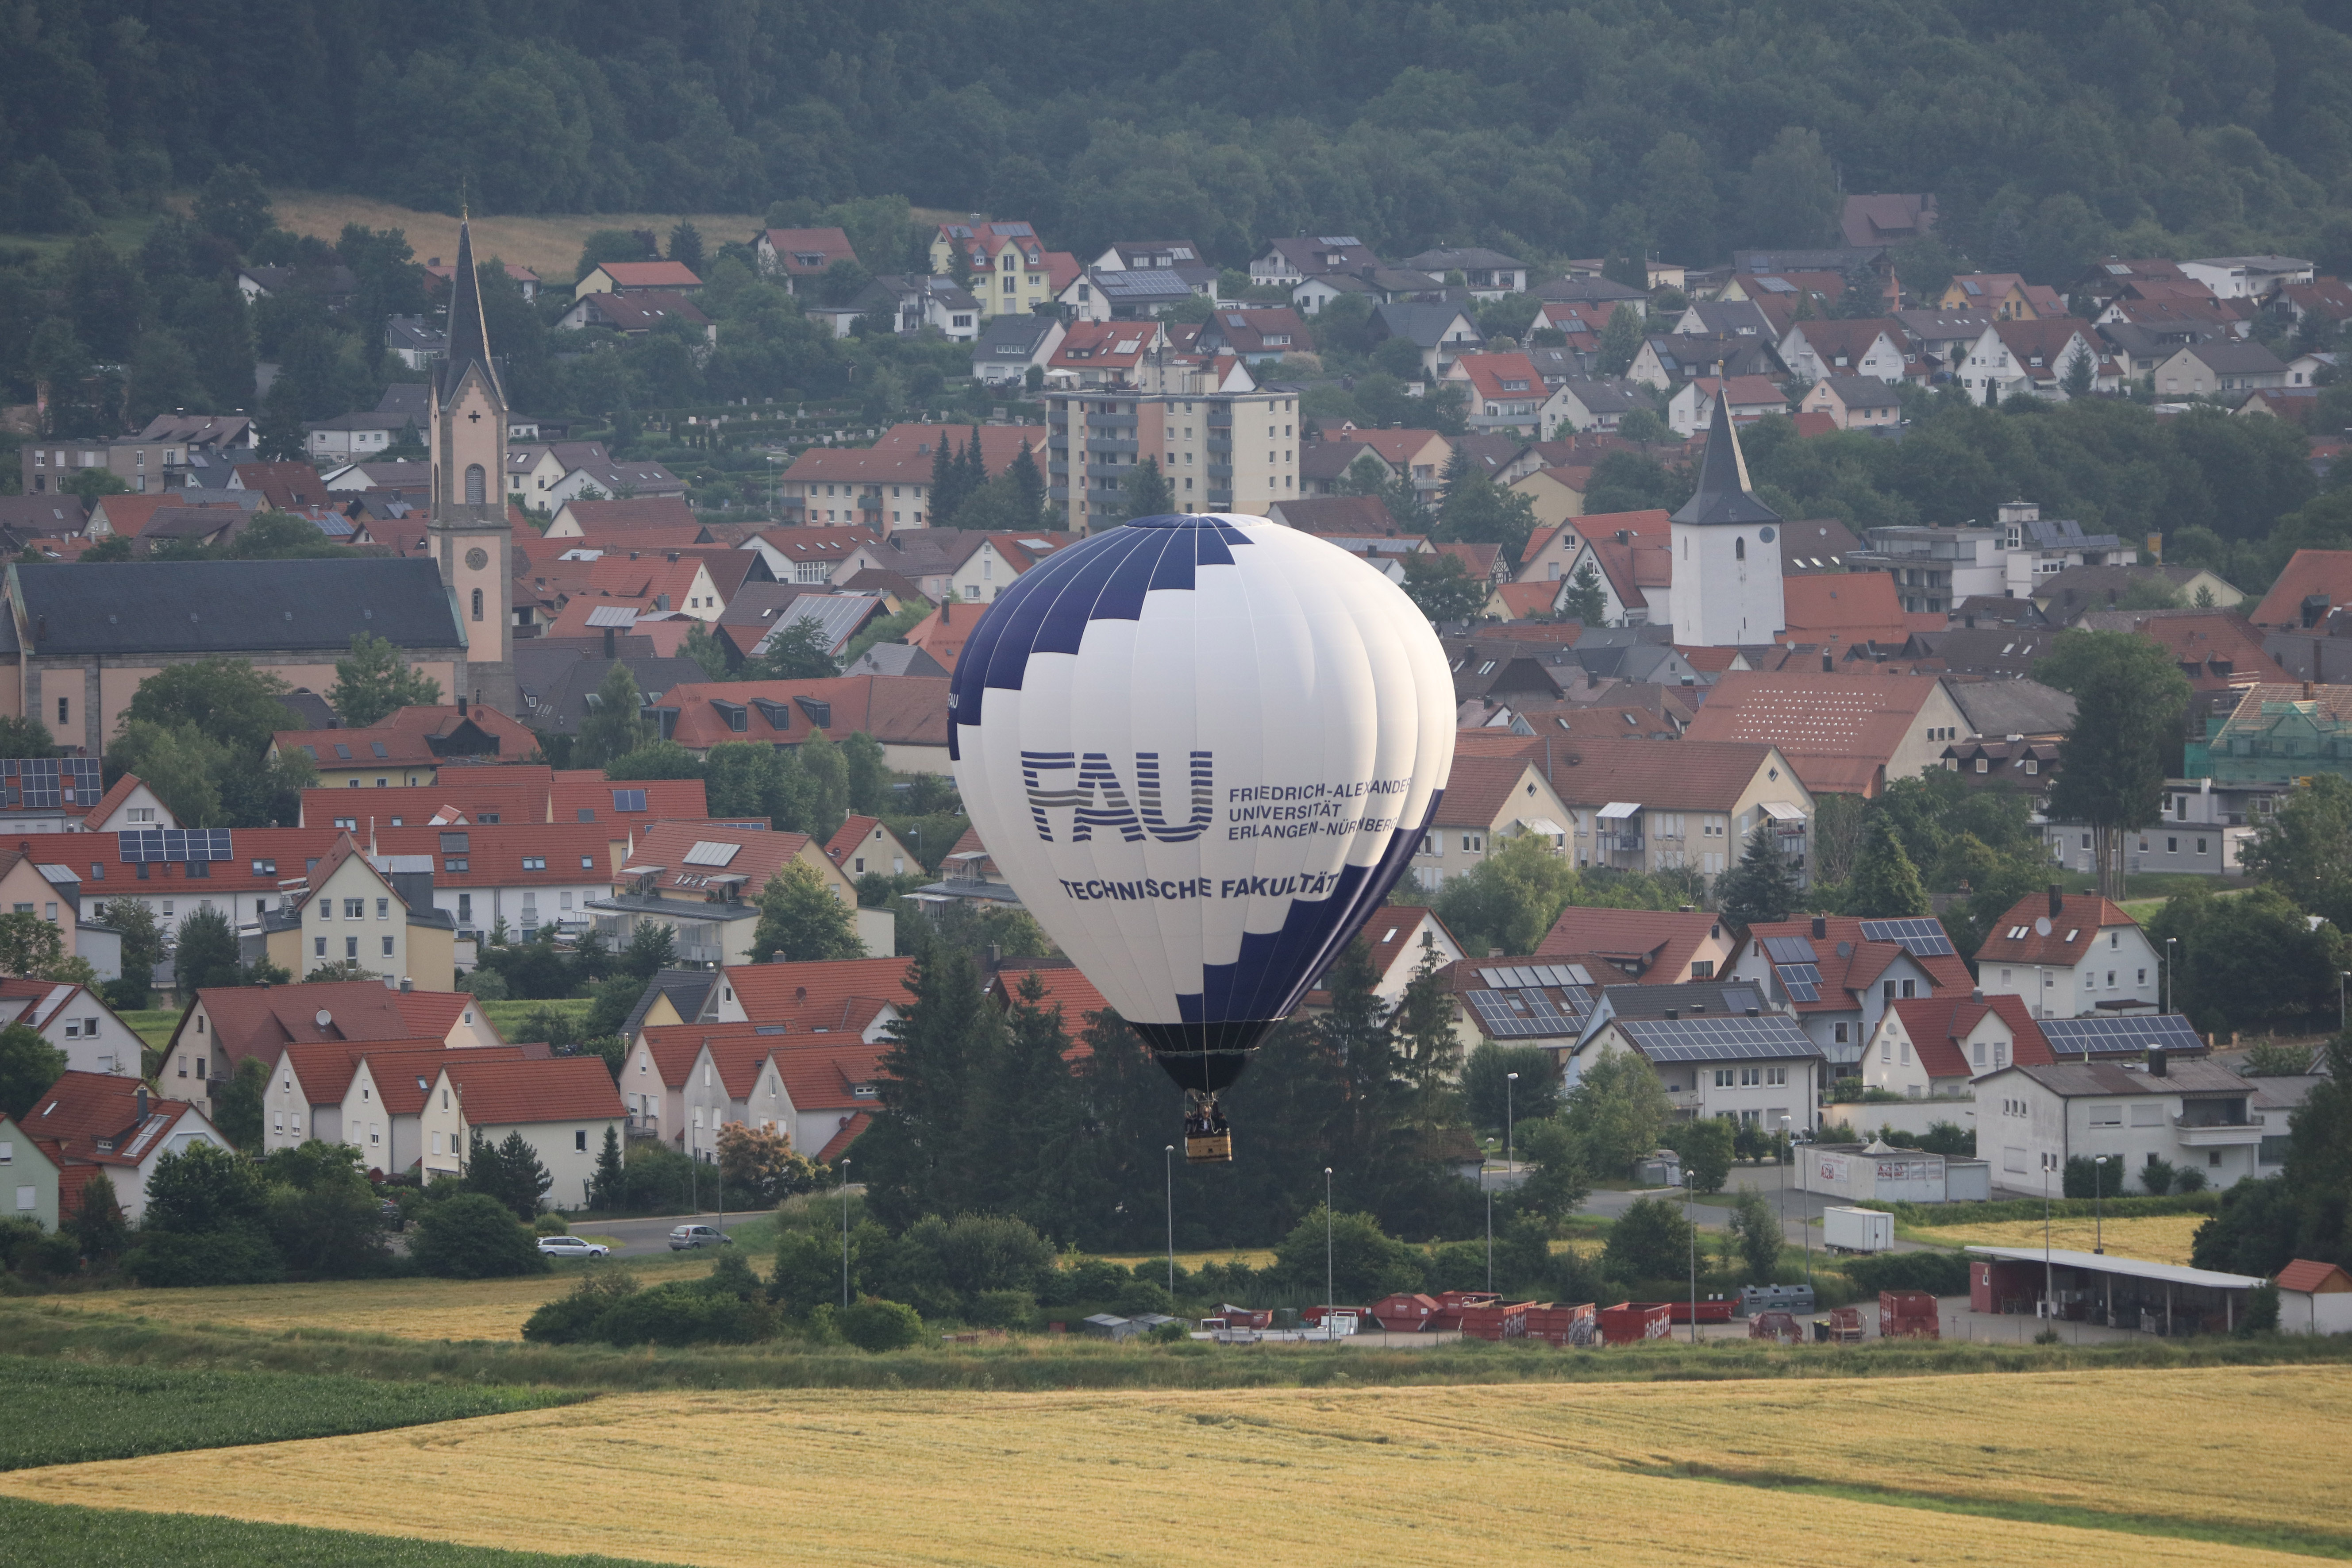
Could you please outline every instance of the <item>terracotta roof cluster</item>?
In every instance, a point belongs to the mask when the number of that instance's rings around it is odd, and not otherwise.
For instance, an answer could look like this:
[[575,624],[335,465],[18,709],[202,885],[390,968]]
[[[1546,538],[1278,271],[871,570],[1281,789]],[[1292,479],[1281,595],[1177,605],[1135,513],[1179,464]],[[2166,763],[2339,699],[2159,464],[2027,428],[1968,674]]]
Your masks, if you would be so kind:
[[[157,1142],[193,1109],[186,1101],[147,1098],[142,1080],[131,1076],[68,1070],[45,1089],[16,1124],[59,1168],[70,1164],[136,1165],[152,1153]],[[81,1180],[60,1181],[60,1199],[69,1184],[78,1202]],[[141,1100],[146,1099],[144,1117],[141,1113]]]
[[1666,981],[1683,976],[1704,942],[1719,938],[1723,930],[1719,917],[1706,911],[1639,910],[1571,906],[1564,910],[1538,947],[1538,956],[1549,959],[1599,960],[1601,968],[1591,968],[1596,979],[1604,978],[1604,970],[1623,973],[1638,980],[1654,973]]
[[1893,1005],[1917,1054],[1920,1064],[1931,1078],[1969,1078],[1974,1074],[1963,1044],[1988,1015],[1996,1015],[2011,1032],[2011,1062],[2015,1066],[2050,1065],[2057,1060],[2022,998],[2012,994],[1988,996],[1944,991],[1929,997],[1897,1000]]
[[591,1056],[551,1058],[541,1060],[493,1059],[491,1053],[478,1050],[447,1052],[441,1064],[462,1099],[464,1117],[469,1127],[479,1128],[581,1120],[618,1120],[626,1113],[611,1074],[601,1058]]
[[453,706],[414,706],[400,708],[373,725],[359,728],[278,731],[272,740],[281,752],[302,747],[321,765],[331,769],[342,765],[436,766],[448,760],[473,761],[481,755],[472,749],[474,731],[494,742],[492,757],[520,763],[538,754],[538,739],[525,725],[484,705],[470,702],[463,711]]
[[[474,1000],[465,994],[394,990],[376,981],[308,983],[277,986],[205,988],[196,996],[209,1021],[211,1049],[226,1052],[232,1062],[257,1053],[271,1059],[289,1044],[396,1041],[427,1038],[446,1040]],[[185,1012],[173,1037],[176,1046],[190,1042]]]
[[[677,713],[668,737],[695,751],[736,739],[802,742],[816,728],[835,741],[862,731],[882,742],[943,747],[947,744],[949,681],[941,678],[855,676],[795,681],[778,680],[680,686],[667,692],[659,710]],[[737,728],[730,716],[736,708],[744,710],[743,728]]]
[[[1904,742],[1941,679],[1936,676],[1805,672],[1769,673],[1734,670],[1721,674],[1690,727],[1691,740],[1762,742],[1779,746],[1813,792],[1875,793],[1885,763]],[[1853,582],[1851,576],[1810,581]]]
[[[2070,967],[2086,956],[2103,929],[2120,926],[2137,927],[2137,921],[2116,904],[2095,894],[2063,894],[2054,900],[2040,893],[2021,900],[1993,923],[1978,953],[1979,964],[1989,962]],[[2051,930],[2046,937],[2036,931],[2037,921],[2047,920]]]

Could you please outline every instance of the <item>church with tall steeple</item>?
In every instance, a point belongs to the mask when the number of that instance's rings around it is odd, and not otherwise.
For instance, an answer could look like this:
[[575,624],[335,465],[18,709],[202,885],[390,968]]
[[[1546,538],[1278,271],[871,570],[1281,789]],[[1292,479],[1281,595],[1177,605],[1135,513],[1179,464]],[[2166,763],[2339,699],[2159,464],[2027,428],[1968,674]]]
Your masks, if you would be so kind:
[[428,543],[467,641],[462,690],[452,692],[513,716],[519,702],[512,648],[510,532],[505,499],[508,407],[489,348],[468,224],[462,218],[447,317],[448,353],[433,372],[430,426],[432,480]]
[[1769,645],[1786,626],[1779,532],[1783,520],[1753,495],[1744,458],[1730,417],[1727,396],[1718,394],[1696,491],[1671,518],[1671,604],[1675,644],[1694,647]]

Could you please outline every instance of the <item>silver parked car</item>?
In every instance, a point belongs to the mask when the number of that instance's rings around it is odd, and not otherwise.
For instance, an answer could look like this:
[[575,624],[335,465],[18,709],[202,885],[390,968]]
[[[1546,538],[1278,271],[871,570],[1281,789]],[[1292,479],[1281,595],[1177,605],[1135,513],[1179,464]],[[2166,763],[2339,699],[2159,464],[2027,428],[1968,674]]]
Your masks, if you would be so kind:
[[703,1225],[686,1225],[676,1227],[669,1233],[668,1243],[672,1251],[722,1245],[731,1245],[732,1238],[714,1226]]
[[608,1245],[569,1235],[559,1235],[539,1237],[538,1248],[543,1255],[561,1258],[600,1258],[607,1256],[610,1250]]

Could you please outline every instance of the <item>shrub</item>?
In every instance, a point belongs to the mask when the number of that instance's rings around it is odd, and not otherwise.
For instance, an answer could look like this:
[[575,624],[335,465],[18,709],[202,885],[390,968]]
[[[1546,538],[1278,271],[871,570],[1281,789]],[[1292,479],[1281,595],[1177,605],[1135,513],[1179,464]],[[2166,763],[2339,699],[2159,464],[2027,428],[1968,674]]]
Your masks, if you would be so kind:
[[2266,1282],[2249,1291],[2244,1316],[2238,1322],[2235,1331],[2240,1337],[2249,1337],[2256,1333],[2278,1331],[2280,1324],[2280,1293],[2276,1282]]
[[903,1303],[869,1298],[862,1300],[839,1316],[839,1330],[845,1341],[861,1350],[876,1353],[908,1348],[921,1342],[924,1331],[921,1317],[913,1308]]
[[744,1300],[732,1294],[713,1292],[705,1281],[676,1281],[625,1295],[612,1305],[593,1325],[592,1336],[619,1347],[648,1342],[675,1347],[704,1343],[754,1343],[773,1338],[779,1328],[779,1314],[763,1300]]
[[544,1212],[536,1215],[532,1222],[531,1228],[534,1235],[540,1237],[562,1236],[569,1234],[568,1222],[561,1216],[551,1212]]
[[274,1282],[283,1277],[283,1265],[277,1249],[258,1226],[240,1222],[212,1232],[158,1231],[142,1233],[138,1244],[124,1257],[123,1270],[140,1285],[153,1289]]
[[1185,1322],[1179,1321],[1160,1325],[1151,1330],[1147,1336],[1151,1342],[1170,1344],[1189,1342],[1191,1330]]
[[410,1253],[425,1273],[446,1278],[477,1279],[519,1276],[550,1270],[552,1262],[538,1250],[533,1234],[501,1202],[482,1193],[462,1193],[427,1206],[418,1218]]
[[534,1343],[568,1344],[594,1339],[594,1326],[603,1316],[625,1298],[636,1293],[640,1288],[635,1277],[625,1270],[591,1269],[570,1292],[544,1304],[528,1319],[521,1331],[523,1339]]
[[2183,1166],[2175,1168],[2172,1183],[2173,1194],[2185,1195],[2203,1191],[2209,1183],[2204,1170]]
[[2176,1169],[2169,1162],[2151,1155],[2138,1175],[2146,1194],[2157,1196],[2166,1195],[2173,1190],[2176,1178]]
[[44,1231],[35,1220],[13,1216],[0,1222],[0,1266],[27,1281],[45,1281],[72,1275],[79,1270],[80,1252],[72,1236]]
[[1038,1303],[1034,1294],[1029,1290],[1003,1289],[980,1292],[975,1298],[970,1318],[978,1326],[1015,1330],[1034,1328],[1039,1320]]
[[1603,1269],[1612,1279],[1629,1279],[1676,1277],[1688,1270],[1694,1229],[1670,1200],[1640,1197],[1612,1225],[1603,1251]]
[[1857,1289],[1869,1296],[1884,1290],[1923,1290],[1941,1297],[1965,1294],[1969,1289],[1968,1262],[1963,1255],[1944,1250],[1889,1253],[1844,1260],[1839,1269]]

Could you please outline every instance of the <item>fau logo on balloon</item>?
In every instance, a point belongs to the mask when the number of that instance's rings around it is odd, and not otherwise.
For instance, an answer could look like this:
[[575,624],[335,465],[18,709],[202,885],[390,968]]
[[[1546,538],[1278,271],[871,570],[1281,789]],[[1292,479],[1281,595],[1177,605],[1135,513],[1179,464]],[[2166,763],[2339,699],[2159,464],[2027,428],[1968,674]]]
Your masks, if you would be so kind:
[[[1133,804],[1105,752],[1038,752],[1024,750],[1020,754],[1024,782],[1035,830],[1043,842],[1055,841],[1048,811],[1075,809],[1069,841],[1092,842],[1095,829],[1115,830],[1127,842],[1142,842],[1147,835],[1163,843],[1195,841],[1208,828],[1213,815],[1213,752],[1197,750],[1190,753],[1190,816],[1184,823],[1171,824],[1165,819],[1160,752],[1139,752],[1135,755]],[[1076,773],[1075,781],[1056,776],[1049,788],[1043,776]]]

